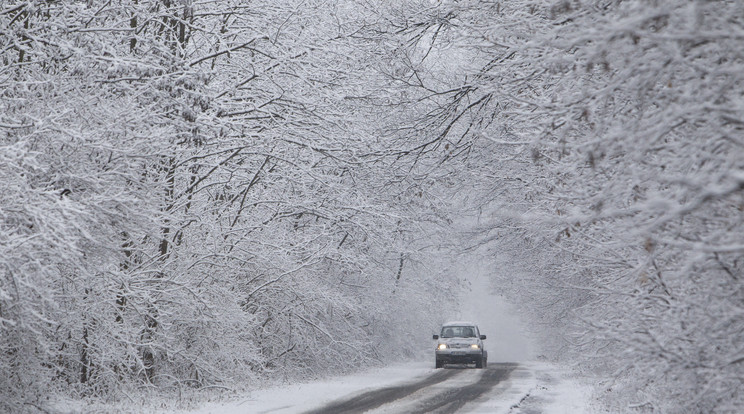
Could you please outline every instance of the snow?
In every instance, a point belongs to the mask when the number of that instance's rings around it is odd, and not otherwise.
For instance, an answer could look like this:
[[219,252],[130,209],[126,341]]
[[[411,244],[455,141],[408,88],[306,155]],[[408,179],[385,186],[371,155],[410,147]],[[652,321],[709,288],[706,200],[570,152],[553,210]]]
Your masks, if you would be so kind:
[[494,388],[488,401],[478,406],[467,413],[501,413],[516,414],[523,413],[566,414],[589,414],[594,413],[591,402],[593,387],[588,381],[576,378],[571,371],[546,362],[534,361],[521,364],[510,376],[508,380],[501,383]]
[[[419,361],[368,370],[354,375],[336,377],[322,381],[280,386],[256,390],[245,396],[229,402],[209,403],[197,409],[188,411],[160,410],[158,414],[256,414],[265,413],[286,414],[299,413],[320,408],[333,401],[371,390],[405,384],[435,373],[429,361]],[[591,414],[591,385],[573,377],[571,372],[546,362],[521,362],[507,380],[502,381],[490,391],[488,395],[464,407],[460,412],[467,413],[502,413],[506,414],[533,413],[558,414]],[[477,381],[483,370],[470,369],[433,387],[427,387],[418,392],[414,400],[406,398],[385,405],[369,413],[407,413],[415,403],[445,389],[466,386]]]
[[451,321],[443,324],[443,326],[466,326],[475,325],[475,323],[470,321]]

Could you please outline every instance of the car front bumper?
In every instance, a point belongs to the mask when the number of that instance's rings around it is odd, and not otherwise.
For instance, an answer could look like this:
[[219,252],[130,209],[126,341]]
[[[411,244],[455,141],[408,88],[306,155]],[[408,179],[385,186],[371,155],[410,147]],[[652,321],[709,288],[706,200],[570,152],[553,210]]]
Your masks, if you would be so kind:
[[482,360],[483,354],[481,351],[470,352],[468,351],[435,351],[437,361],[438,360],[445,364],[474,364]]

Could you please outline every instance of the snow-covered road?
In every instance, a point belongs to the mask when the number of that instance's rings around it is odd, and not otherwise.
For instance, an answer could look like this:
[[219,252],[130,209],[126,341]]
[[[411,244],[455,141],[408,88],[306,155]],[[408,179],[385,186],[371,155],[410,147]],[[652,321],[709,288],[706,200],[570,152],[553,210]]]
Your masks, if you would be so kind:
[[[270,413],[274,414],[327,413],[438,413],[575,414],[590,414],[590,385],[572,377],[570,372],[545,362],[507,363],[492,363],[484,370],[457,368],[433,369],[430,363],[422,361],[369,370],[355,375],[339,377],[324,381],[273,387],[254,391],[246,396],[228,403],[212,403],[192,411],[176,411],[180,413],[201,414],[249,414]],[[170,410],[161,412],[175,413]]]
[[502,381],[506,380],[517,365],[513,364],[497,364],[483,370],[467,369],[446,369],[440,370],[415,382],[368,391],[358,395],[353,395],[307,413],[316,414],[350,412],[387,413],[394,412],[417,413],[448,412],[455,412],[467,406],[474,405],[482,398],[488,398],[489,391]]

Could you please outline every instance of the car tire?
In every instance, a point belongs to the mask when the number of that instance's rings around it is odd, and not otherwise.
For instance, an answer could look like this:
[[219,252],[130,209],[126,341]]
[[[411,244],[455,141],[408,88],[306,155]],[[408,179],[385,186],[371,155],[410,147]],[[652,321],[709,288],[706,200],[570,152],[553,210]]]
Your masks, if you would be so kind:
[[438,369],[443,367],[443,362],[441,360],[437,359],[435,362],[435,369]]
[[481,357],[477,361],[476,359],[476,364],[475,364],[477,369],[483,369],[484,367],[484,363],[487,361]]

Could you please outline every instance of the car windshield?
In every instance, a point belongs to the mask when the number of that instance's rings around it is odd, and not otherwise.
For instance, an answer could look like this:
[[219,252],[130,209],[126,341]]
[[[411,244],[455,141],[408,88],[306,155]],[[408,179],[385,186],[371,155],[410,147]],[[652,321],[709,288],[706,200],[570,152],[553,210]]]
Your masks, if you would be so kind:
[[460,337],[465,338],[475,337],[475,331],[474,327],[470,326],[446,326],[448,327],[443,327],[441,337],[446,338]]

